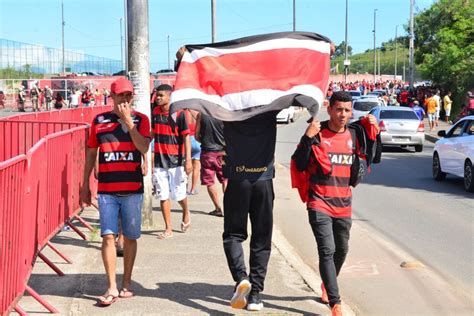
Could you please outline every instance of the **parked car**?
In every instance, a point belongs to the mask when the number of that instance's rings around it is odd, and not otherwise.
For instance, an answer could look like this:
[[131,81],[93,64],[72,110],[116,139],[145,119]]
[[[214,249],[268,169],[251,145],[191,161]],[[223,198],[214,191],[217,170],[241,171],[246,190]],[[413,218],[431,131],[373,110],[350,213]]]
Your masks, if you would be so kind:
[[414,146],[416,152],[420,152],[423,151],[423,144],[425,139],[424,126],[423,121],[420,121],[417,115],[411,108],[403,107],[397,107],[378,106],[368,112],[376,117],[380,130],[380,135],[381,145],[386,146],[399,146],[401,147]]
[[432,173],[434,179],[440,181],[445,179],[448,173],[449,174],[464,178],[464,188],[469,192],[474,192],[474,114],[463,118],[451,127],[447,132],[443,130],[438,132],[439,136],[443,137],[436,142],[434,147],[432,165]]
[[282,122],[288,124],[294,121],[295,109],[295,107],[294,106],[290,106],[290,107],[283,109],[277,114],[277,122]]
[[382,106],[384,105],[382,101],[381,101],[377,98],[360,98],[353,101],[353,105],[352,116],[350,120],[350,123],[354,122],[367,115],[370,111],[372,109],[377,106]]
[[348,90],[347,92],[351,94],[352,98],[353,101],[358,99],[361,98],[362,94],[360,90]]

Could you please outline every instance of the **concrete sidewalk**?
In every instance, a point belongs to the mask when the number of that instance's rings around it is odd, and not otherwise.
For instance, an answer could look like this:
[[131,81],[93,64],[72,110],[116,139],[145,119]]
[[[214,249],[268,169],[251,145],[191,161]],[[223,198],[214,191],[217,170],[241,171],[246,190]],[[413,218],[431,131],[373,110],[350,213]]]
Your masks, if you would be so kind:
[[[129,299],[120,299],[110,307],[98,307],[95,299],[106,291],[106,280],[100,253],[100,238],[98,232],[92,233],[84,230],[91,240],[83,241],[72,231],[63,231],[53,239],[53,243],[73,260],[73,264],[66,264],[56,255],[46,248],[43,252],[66,273],[65,277],[59,277],[47,266],[41,260],[37,260],[29,285],[60,311],[61,314],[78,315],[191,315],[203,314],[224,315],[251,313],[244,310],[235,310],[230,307],[229,302],[233,292],[234,284],[227,266],[222,244],[223,219],[206,214],[213,209],[205,187],[199,187],[199,194],[189,197],[192,226],[187,233],[180,233],[181,212],[177,204],[173,204],[172,218],[175,236],[166,240],[160,240],[156,237],[164,228],[162,217],[157,202],[154,201],[154,225],[156,229],[144,231],[138,245],[138,253],[134,269],[132,289],[137,297]],[[284,251],[290,260],[288,261],[277,248],[273,247],[268,273],[262,298],[265,306],[261,313],[280,314],[330,315],[329,307],[319,302],[320,293],[315,293],[305,282],[301,276],[292,266],[297,264],[298,257],[292,255],[290,247],[285,247]],[[47,314],[45,309],[30,297],[25,295],[19,304],[30,314]],[[82,214],[88,221],[98,227],[98,211],[88,207]],[[123,259],[118,259],[118,283],[120,287]],[[277,230],[273,240],[278,239],[280,244],[285,245],[282,235]],[[316,273],[310,272],[317,285],[320,280]],[[248,240],[243,246],[248,249]],[[248,262],[248,250],[245,256]]]

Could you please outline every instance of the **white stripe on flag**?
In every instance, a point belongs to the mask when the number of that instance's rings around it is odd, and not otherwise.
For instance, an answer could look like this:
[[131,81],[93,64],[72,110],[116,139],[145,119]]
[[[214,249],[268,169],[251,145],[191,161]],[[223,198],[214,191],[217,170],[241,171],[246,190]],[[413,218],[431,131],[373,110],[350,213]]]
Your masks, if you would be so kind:
[[287,39],[274,39],[260,42],[246,46],[234,48],[221,48],[205,47],[202,49],[195,49],[190,54],[187,50],[182,60],[184,62],[192,63],[204,57],[216,57],[227,54],[252,52],[273,50],[278,49],[298,48],[314,50],[326,54],[330,54],[330,44],[323,41],[305,40],[291,39],[285,38]]
[[243,92],[227,94],[221,97],[217,95],[208,95],[196,89],[187,88],[174,91],[171,96],[171,103],[192,99],[202,99],[214,103],[227,110],[232,111],[236,111],[258,106],[266,105],[283,96],[294,94],[300,94],[312,97],[317,101],[320,106],[322,105],[324,98],[323,92],[318,87],[311,85],[299,85],[285,91],[268,89],[251,90]]

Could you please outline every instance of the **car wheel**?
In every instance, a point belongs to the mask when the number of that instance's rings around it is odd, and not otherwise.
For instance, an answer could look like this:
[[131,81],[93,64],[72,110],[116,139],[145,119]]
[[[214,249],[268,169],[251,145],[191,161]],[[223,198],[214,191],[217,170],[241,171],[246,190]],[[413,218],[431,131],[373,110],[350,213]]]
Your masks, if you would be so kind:
[[290,120],[293,124],[294,120],[294,115],[290,117],[292,118]]
[[474,173],[473,166],[471,162],[467,160],[465,163],[464,170],[464,184],[466,191],[470,192],[474,192]]
[[378,136],[376,142],[376,146],[375,153],[373,159],[373,163],[380,163],[381,161],[382,152],[383,148],[381,141]]
[[433,157],[432,170],[432,174],[434,179],[438,181],[440,181],[445,179],[447,174],[443,172],[442,173],[439,157],[437,153],[434,153]]
[[289,124],[290,122],[290,115],[288,115],[286,120],[285,123],[285,124]]
[[415,152],[422,152],[423,150],[423,145],[415,145]]

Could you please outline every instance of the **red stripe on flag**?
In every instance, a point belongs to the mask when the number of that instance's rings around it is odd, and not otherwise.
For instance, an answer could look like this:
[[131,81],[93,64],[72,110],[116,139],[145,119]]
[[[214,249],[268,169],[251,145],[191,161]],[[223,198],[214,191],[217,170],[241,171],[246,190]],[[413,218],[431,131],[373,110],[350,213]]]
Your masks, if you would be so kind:
[[139,165],[139,163],[133,162],[116,162],[114,163],[104,163],[100,164],[99,172],[114,172],[121,171],[132,172],[136,170]]
[[133,142],[109,142],[105,143],[101,143],[101,151],[104,152],[124,151],[133,151],[137,150],[137,149]]
[[227,54],[216,57],[203,57],[193,63],[181,62],[176,82],[175,91],[190,88],[199,90],[207,94],[223,96],[227,94],[260,89],[272,89],[284,91],[288,90],[295,86],[307,84],[318,86],[322,92],[327,89],[328,75],[330,70],[329,55],[314,50],[297,48],[282,48],[263,51]]
[[111,192],[130,191],[134,191],[139,189],[142,187],[142,183],[138,182],[125,182],[105,183],[100,183],[99,181],[98,187],[98,191],[101,192]]

